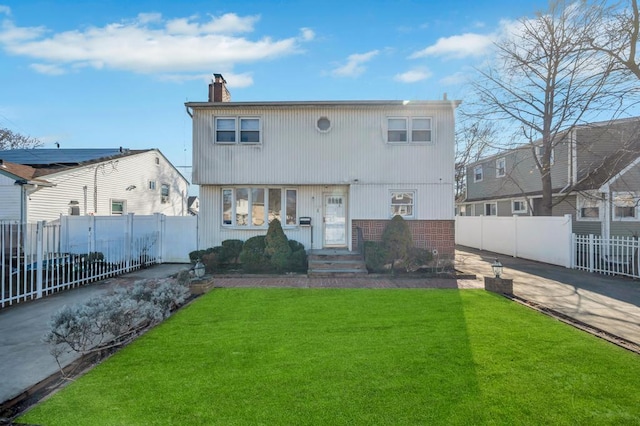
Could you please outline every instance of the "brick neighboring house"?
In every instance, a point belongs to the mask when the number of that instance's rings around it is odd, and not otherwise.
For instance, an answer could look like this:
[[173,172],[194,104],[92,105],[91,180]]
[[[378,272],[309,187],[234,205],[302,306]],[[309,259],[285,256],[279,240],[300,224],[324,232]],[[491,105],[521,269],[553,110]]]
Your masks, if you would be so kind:
[[[572,214],[573,233],[601,235],[605,237],[617,235],[640,235],[640,210],[638,206],[640,198],[640,117],[580,125],[571,130],[560,133],[553,149],[551,170],[554,205],[552,215],[557,216]],[[456,202],[458,215],[477,216],[488,216],[537,215],[542,198],[540,173],[534,160],[534,155],[540,155],[541,147],[528,145],[490,156],[469,165],[466,170],[467,182],[466,199]]]
[[323,101],[231,102],[223,75],[215,74],[207,102],[186,102],[186,108],[193,121],[193,183],[200,185],[200,241],[202,247],[216,246],[226,239],[246,240],[254,235],[264,235],[270,221],[276,217],[280,220],[287,236],[304,244],[307,249],[336,248],[357,250],[359,229],[365,240],[379,240],[388,221],[395,215],[402,215],[407,221],[418,246],[450,255],[454,254],[454,203],[452,199],[454,170],[454,117],[459,101]]

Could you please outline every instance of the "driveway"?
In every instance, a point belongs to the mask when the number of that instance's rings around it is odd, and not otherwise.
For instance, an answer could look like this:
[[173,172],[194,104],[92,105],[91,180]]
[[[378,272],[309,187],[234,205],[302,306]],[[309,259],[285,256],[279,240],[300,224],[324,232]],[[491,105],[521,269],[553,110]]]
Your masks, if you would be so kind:
[[456,263],[459,270],[476,274],[479,281],[485,276],[493,276],[491,265],[496,258],[504,265],[503,277],[513,279],[513,287],[514,295],[536,303],[640,345],[640,281],[629,278],[596,274],[498,254],[460,246],[456,247]]

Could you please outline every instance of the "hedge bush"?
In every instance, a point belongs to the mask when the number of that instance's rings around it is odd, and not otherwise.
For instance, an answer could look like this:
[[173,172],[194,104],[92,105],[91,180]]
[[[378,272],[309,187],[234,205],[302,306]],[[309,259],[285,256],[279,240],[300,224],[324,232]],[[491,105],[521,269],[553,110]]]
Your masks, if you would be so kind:
[[266,245],[265,240],[266,236],[255,236],[248,239],[244,244],[241,252],[239,258],[243,270],[250,272],[266,272],[270,270],[270,264],[269,260],[265,254],[265,249]]
[[265,249],[264,254],[269,260],[272,269],[276,272],[282,272],[286,269],[291,253],[291,249],[286,236],[278,219],[273,219],[269,225],[265,240]]
[[395,215],[385,228],[382,235],[382,243],[386,256],[386,261],[391,264],[391,269],[394,273],[396,263],[406,264],[410,251],[413,247],[413,238],[407,223],[402,216]]

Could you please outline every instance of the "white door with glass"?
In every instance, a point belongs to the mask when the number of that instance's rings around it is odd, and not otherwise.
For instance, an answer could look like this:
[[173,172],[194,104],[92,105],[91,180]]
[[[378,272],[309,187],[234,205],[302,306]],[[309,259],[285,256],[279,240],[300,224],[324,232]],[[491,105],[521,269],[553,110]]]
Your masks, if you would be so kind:
[[346,235],[346,197],[343,195],[334,195],[324,194],[324,246],[346,246],[347,242]]

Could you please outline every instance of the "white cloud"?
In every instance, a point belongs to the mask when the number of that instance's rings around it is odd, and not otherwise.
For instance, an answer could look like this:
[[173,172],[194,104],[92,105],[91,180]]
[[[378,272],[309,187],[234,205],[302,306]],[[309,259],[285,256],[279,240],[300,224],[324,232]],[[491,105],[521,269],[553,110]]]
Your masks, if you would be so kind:
[[461,85],[467,83],[469,79],[469,75],[465,73],[461,72],[457,72],[443,78],[438,81],[443,85],[449,86],[456,85]]
[[0,14],[4,14],[10,16],[11,16],[11,10],[9,6],[1,5],[0,6]]
[[414,69],[408,71],[394,76],[394,80],[405,83],[413,83],[421,81],[429,78],[433,75],[428,69],[424,68]]
[[65,69],[56,65],[52,64],[41,64],[35,63],[28,66],[32,69],[42,74],[53,75],[59,75],[66,74]]
[[495,39],[495,35],[485,35],[473,33],[465,33],[465,34],[442,38],[438,39],[436,43],[422,50],[413,53],[409,58],[413,59],[430,56],[442,56],[452,58],[463,58],[473,56],[482,56],[488,53],[493,44]]
[[180,73],[200,75],[218,70],[232,70],[234,65],[242,63],[251,63],[299,53],[301,42],[313,40],[314,32],[303,27],[300,35],[282,39],[266,37],[251,39],[236,34],[254,32],[254,26],[259,20],[260,16],[240,16],[230,13],[201,20],[196,16],[166,20],[158,13],[138,14],[135,19],[107,25],[54,33],[42,27],[18,27],[6,19],[0,27],[0,46],[10,54],[28,57],[37,61],[31,69],[49,74],[63,70],[90,67],[97,69],[113,69],[150,74],[176,75]]
[[355,54],[349,55],[347,59],[347,63],[333,70],[332,73],[334,76],[345,77],[354,77],[362,74],[367,68],[361,65],[369,61],[374,57],[379,54],[379,50],[374,50],[365,53],[359,54]]
[[[253,78],[251,73],[245,73],[237,74],[232,72],[224,71],[222,73],[229,88],[241,88],[251,86],[253,83]],[[191,81],[200,80],[209,83],[212,79],[212,73],[206,74],[189,75],[185,74],[163,74],[159,76],[159,79],[163,81],[168,81],[180,83],[187,81]]]
[[315,32],[309,28],[301,28],[300,31],[302,40],[306,41],[310,41],[314,39],[315,37]]

